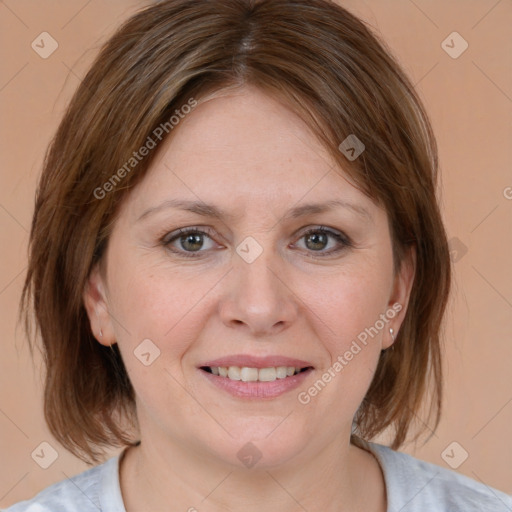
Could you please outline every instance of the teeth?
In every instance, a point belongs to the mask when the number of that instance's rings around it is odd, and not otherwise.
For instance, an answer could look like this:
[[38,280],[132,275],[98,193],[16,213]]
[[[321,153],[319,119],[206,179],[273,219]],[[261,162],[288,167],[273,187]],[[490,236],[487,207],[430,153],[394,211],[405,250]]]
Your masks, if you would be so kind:
[[[287,377],[287,367],[277,367],[276,370],[276,376],[278,379],[282,379]],[[295,372],[295,368],[293,368],[294,370]]]
[[268,382],[275,381],[277,377],[277,375],[276,368],[272,367],[268,368],[263,368],[259,370],[259,380],[264,382]]
[[232,380],[241,380],[240,369],[241,368],[234,366],[232,366],[228,368],[228,378]]
[[247,382],[254,382],[258,381],[263,382],[271,382],[277,379],[283,379],[287,377],[292,376],[300,372],[301,368],[299,367],[288,367],[282,366],[278,367],[256,368],[231,366],[229,367],[210,367],[212,374],[222,377],[226,377],[232,380]]
[[243,367],[240,372],[242,381],[247,382],[257,381],[258,379],[259,373],[258,369],[254,368]]

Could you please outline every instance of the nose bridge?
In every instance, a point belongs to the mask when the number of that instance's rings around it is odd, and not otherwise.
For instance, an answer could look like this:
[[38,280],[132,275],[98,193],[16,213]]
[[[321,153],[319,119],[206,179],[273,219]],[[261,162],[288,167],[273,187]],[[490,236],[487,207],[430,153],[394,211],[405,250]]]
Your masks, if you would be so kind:
[[[283,291],[279,289],[282,284],[277,278],[278,258],[273,248],[268,245],[261,253],[253,259],[247,260],[241,255],[237,260],[235,266],[236,279],[240,284],[245,295],[255,301],[259,298],[264,299],[268,302],[273,300]],[[249,248],[249,254],[255,250],[254,248]]]
[[230,292],[226,298],[222,310],[224,322],[234,325],[244,324],[253,334],[260,333],[269,333],[277,329],[281,329],[291,322],[296,314],[296,308],[291,290],[286,286],[286,274],[282,260],[275,248],[272,236],[261,237],[257,241],[251,237],[247,237],[237,248],[237,253],[233,257],[233,270],[230,277]]

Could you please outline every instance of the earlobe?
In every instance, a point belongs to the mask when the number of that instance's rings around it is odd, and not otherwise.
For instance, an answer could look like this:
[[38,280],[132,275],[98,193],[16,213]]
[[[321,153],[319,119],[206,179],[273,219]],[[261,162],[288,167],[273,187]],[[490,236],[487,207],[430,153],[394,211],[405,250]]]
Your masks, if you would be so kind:
[[97,264],[91,271],[84,288],[83,297],[84,306],[88,316],[91,330],[98,342],[105,346],[109,346],[116,342],[109,313],[107,298],[105,292],[105,288],[99,267]]
[[395,341],[406,313],[414,280],[416,268],[416,250],[414,246],[410,246],[403,258],[401,262],[399,271],[395,274],[392,292],[388,305],[389,311],[393,311],[393,318],[390,323],[389,333],[385,333],[383,340],[383,349],[389,348]]

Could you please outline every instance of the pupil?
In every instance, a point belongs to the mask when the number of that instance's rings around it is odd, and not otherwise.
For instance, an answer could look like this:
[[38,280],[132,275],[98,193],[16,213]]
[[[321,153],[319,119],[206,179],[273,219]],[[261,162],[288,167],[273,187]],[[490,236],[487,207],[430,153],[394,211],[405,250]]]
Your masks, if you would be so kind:
[[311,249],[320,249],[324,248],[326,243],[327,243],[327,236],[324,234],[319,233],[315,233],[315,234],[308,235],[306,243],[307,246],[308,245],[308,241],[312,241],[313,245],[313,247],[308,247]]
[[[201,235],[197,234],[192,234],[188,235],[184,236],[186,237],[182,237],[182,245],[184,249],[188,249],[193,251],[196,250],[200,249],[202,245],[202,242]],[[188,246],[187,248],[187,244],[191,244]],[[194,248],[194,244],[196,245]]]

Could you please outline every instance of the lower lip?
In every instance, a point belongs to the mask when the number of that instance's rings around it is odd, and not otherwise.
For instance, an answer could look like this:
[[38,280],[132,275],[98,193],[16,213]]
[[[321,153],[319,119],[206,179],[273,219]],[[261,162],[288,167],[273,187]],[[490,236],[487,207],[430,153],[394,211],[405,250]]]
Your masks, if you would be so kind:
[[252,399],[269,399],[277,397],[298,387],[307,377],[312,372],[311,368],[295,375],[269,382],[247,382],[232,380],[226,377],[217,376],[200,369],[197,370],[214,385],[236,397]]

